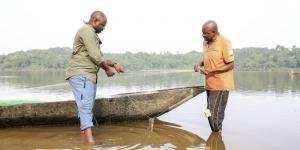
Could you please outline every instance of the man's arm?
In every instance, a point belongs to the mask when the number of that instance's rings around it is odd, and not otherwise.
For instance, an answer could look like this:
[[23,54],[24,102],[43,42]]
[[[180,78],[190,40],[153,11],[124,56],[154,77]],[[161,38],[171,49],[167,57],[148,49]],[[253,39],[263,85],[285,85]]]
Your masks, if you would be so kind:
[[225,61],[225,65],[221,67],[210,70],[206,70],[206,75],[210,75],[226,72],[233,69],[234,67],[234,57],[232,48],[231,43],[229,40],[225,40],[227,41],[224,41],[222,52],[224,63]]
[[114,73],[111,68],[106,62],[107,61],[103,61],[98,65],[104,70],[105,70],[106,73],[108,77],[110,77],[114,75]]
[[116,64],[118,63],[113,62],[110,60],[106,60],[106,64],[110,67],[116,68],[114,69],[119,73],[124,73],[124,69],[121,67]]
[[118,64],[110,60],[106,60],[106,64],[111,67],[116,67],[116,64]]
[[114,75],[114,73],[111,67],[115,68],[115,70],[119,73],[123,73],[124,71],[122,67],[117,67],[115,63],[114,63],[110,60],[103,60],[103,59],[100,48],[96,45],[95,37],[93,32],[88,30],[81,33],[81,35],[82,39],[85,46],[92,61],[105,71],[108,77],[110,77]]
[[94,62],[97,65],[99,65],[104,61],[102,56],[100,52],[100,47],[97,46],[97,42],[96,40],[95,33],[93,31],[85,29],[87,30],[81,30],[80,35],[81,39],[84,45],[87,50],[89,57],[93,63]]
[[117,63],[114,62],[110,60],[106,60],[102,62],[102,66],[102,67],[100,65],[101,69],[103,67],[104,70],[106,70],[104,68],[108,68],[106,67],[110,68],[113,67],[111,68],[115,68],[115,70],[119,73],[124,73],[124,71],[123,67],[118,66]]
[[221,73],[226,72],[233,69],[234,67],[234,62],[231,62],[227,63],[223,66],[215,69],[209,70],[204,70],[206,71],[206,75],[211,75]]

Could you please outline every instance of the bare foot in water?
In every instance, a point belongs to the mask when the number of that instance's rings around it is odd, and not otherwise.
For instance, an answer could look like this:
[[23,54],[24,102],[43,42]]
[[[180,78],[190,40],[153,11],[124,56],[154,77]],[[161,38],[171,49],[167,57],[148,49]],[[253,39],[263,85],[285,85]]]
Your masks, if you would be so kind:
[[85,143],[89,145],[94,145],[95,143],[95,141],[92,135],[92,131],[91,128],[87,128],[87,129],[83,131],[82,130],[80,134],[82,138],[83,138]]
[[86,144],[90,145],[94,145],[95,143],[95,141],[93,137],[91,138],[87,138],[86,140]]

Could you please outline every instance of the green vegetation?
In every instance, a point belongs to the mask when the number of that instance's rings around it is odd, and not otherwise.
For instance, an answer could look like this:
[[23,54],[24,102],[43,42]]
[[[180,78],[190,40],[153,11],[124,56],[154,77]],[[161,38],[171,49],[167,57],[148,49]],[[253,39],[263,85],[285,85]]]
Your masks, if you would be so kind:
[[289,49],[285,47],[278,45],[276,47],[272,49],[264,48],[251,48],[235,49],[234,53],[235,55],[236,62],[235,63],[235,68],[238,70],[246,71],[251,70],[260,70],[265,71],[265,70],[286,69],[299,69],[300,67],[300,49],[295,46],[292,47],[294,48]]
[[[234,49],[235,59],[235,66],[236,70],[250,71],[257,70],[272,70],[286,68],[284,69],[296,68],[294,69],[300,68],[300,49],[295,46],[290,49],[279,45],[272,49],[264,48],[257,48],[255,47],[238,49]],[[201,52],[192,51],[184,54],[174,54],[169,52],[163,53],[146,53],[142,52],[136,53],[127,52],[120,54],[115,54],[109,53],[105,54],[105,58],[113,60],[124,66],[126,70],[136,71],[143,70],[160,70],[164,69],[175,70],[192,69],[194,64],[198,63],[201,59]],[[0,55],[0,69],[5,70],[54,70],[61,70],[66,68],[72,52],[72,48],[52,48],[44,50],[34,50],[22,51],[5,55]]]
[[18,99],[7,99],[5,100],[0,100],[0,106],[6,106],[17,105],[29,103],[40,103],[44,101],[38,100],[32,100]]
[[25,52],[23,51],[13,53],[6,55],[0,55],[0,69],[9,70],[14,69],[29,70],[33,70],[46,69],[44,70],[53,69],[63,69],[67,67],[71,52],[71,48],[65,48],[61,47],[63,48],[52,48],[45,50],[33,49],[35,50],[29,50]]
[[123,66],[128,70],[141,70],[172,69],[191,69],[196,62],[197,64],[200,60],[200,53],[195,52],[197,51],[193,51],[185,54],[173,54],[169,52],[157,54],[155,53],[145,53],[141,52],[133,54],[134,53],[129,52],[125,52],[125,54],[105,54],[105,58],[113,60],[117,62]]

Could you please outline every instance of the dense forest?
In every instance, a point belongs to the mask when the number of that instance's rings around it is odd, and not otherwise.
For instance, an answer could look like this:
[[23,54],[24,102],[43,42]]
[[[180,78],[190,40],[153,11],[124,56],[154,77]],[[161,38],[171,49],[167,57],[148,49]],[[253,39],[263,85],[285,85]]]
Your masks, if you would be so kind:
[[[234,49],[235,59],[235,69],[243,71],[256,71],[261,70],[266,71],[280,69],[300,69],[300,49],[295,46],[292,48],[288,48],[279,45],[271,49],[266,48],[250,47],[248,48]],[[183,54],[178,53],[176,54],[170,52],[160,53],[147,53],[143,52],[135,53],[128,52],[116,54],[112,53],[106,53],[104,58],[113,60],[124,66],[126,70],[136,71],[141,70],[153,70],[172,69],[176,70],[185,69],[192,69],[194,64],[199,63],[201,56],[200,52],[193,51]],[[5,70],[37,70],[41,69],[48,70],[60,70],[66,68],[72,52],[72,48],[62,47],[52,48],[44,50],[37,49],[33,50],[21,51],[4,55],[0,55],[0,69]]]

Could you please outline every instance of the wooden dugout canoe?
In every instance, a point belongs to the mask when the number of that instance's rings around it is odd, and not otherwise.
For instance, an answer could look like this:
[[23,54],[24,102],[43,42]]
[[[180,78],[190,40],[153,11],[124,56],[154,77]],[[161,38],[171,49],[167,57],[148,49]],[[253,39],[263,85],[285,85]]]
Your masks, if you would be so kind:
[[[96,99],[94,107],[94,118],[96,118],[98,122],[109,121],[119,121],[143,119],[147,119],[150,117],[157,117],[177,107],[205,90],[203,86],[197,86],[193,87],[176,88],[163,90],[144,92],[129,93],[112,96],[111,98],[104,98]],[[36,103],[7,106],[0,106],[0,127],[24,126],[41,125],[64,124],[74,124],[79,123],[75,101],[61,101],[59,102]]]

